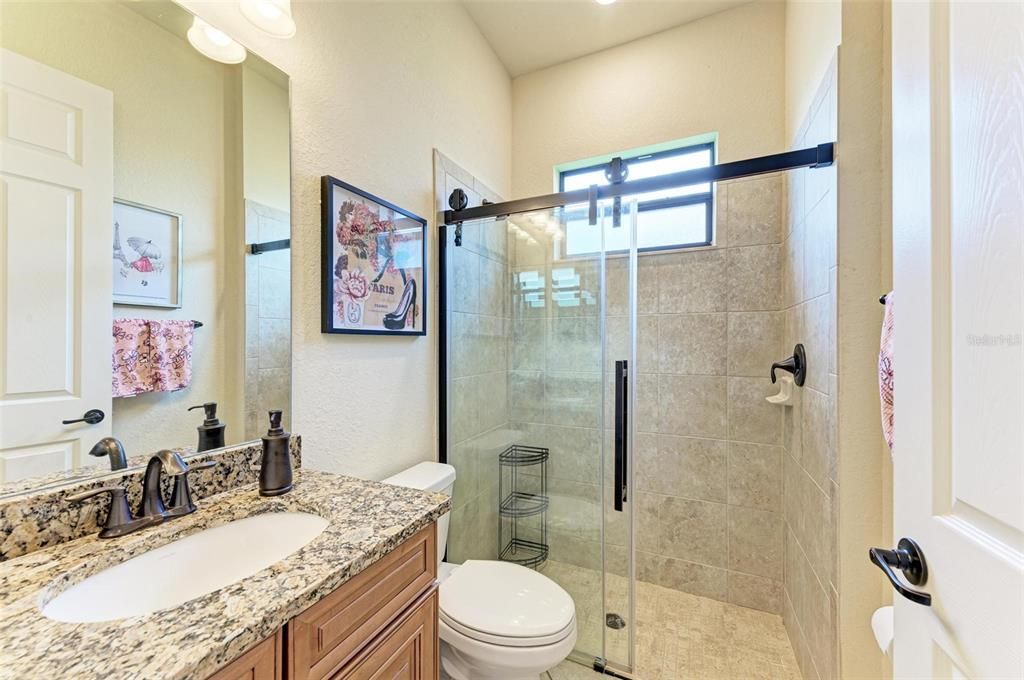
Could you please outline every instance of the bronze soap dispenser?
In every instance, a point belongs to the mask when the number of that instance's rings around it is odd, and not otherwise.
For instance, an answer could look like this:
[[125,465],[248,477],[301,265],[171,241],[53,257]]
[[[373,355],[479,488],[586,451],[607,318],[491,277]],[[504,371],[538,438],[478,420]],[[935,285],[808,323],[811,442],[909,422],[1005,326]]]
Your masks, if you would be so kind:
[[226,424],[221,422],[217,416],[217,402],[208,402],[187,408],[188,412],[198,408],[204,409],[205,418],[203,424],[197,427],[198,435],[197,451],[200,452],[225,447],[225,434]]
[[259,492],[261,496],[275,496],[282,495],[290,491],[293,486],[293,476],[289,448],[290,434],[281,427],[282,415],[282,410],[269,410],[270,428],[267,433],[262,439],[263,447],[259,483]]

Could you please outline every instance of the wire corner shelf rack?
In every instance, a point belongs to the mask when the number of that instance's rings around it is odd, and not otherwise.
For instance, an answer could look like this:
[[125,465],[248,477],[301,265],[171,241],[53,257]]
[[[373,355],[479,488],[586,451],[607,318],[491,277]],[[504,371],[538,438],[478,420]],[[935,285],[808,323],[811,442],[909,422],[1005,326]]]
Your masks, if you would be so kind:
[[499,454],[499,559],[537,569],[547,561],[549,553],[547,537],[547,513],[550,502],[547,487],[547,465],[549,454],[548,448],[515,444]]

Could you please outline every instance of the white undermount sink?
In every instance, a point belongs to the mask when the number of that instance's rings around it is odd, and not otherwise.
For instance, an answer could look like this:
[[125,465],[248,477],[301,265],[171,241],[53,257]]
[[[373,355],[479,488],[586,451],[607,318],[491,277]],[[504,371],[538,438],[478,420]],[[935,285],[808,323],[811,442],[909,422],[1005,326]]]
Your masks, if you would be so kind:
[[180,605],[246,578],[289,556],[317,537],[328,525],[328,520],[312,514],[296,512],[276,512],[252,516],[198,532],[103,570],[63,592],[42,607],[44,616],[59,621],[76,623],[108,621],[147,614]]

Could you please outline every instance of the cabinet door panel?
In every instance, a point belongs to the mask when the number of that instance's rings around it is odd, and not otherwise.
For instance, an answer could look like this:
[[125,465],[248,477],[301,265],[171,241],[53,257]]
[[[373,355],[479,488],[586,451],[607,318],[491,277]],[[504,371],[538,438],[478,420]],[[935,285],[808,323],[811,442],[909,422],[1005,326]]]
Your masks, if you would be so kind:
[[438,676],[437,602],[438,595],[435,587],[401,618],[370,647],[363,652],[348,666],[332,677],[332,680],[435,680]]
[[281,665],[282,635],[280,629],[276,634],[259,643],[210,677],[208,680],[282,680]]
[[289,680],[318,680],[329,676],[347,664],[368,643],[389,627],[394,620],[435,583],[437,566],[434,524],[430,524],[393,551],[299,615],[288,624]]

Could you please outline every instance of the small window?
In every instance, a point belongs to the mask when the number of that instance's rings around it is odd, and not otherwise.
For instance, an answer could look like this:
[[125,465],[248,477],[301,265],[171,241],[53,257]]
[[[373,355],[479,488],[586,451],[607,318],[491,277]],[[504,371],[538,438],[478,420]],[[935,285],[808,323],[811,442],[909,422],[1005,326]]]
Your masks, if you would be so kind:
[[[704,183],[638,195],[637,244],[639,252],[712,245],[713,212],[712,183]],[[714,163],[714,143],[706,143],[624,158],[628,170],[626,182],[710,166]],[[588,224],[586,211],[566,211],[565,256],[592,254],[601,251],[600,233]],[[560,172],[559,177],[559,191],[584,189],[595,184],[600,186],[610,184],[605,175],[607,163]],[[605,252],[615,252],[629,250],[629,230],[621,228],[606,229]]]

